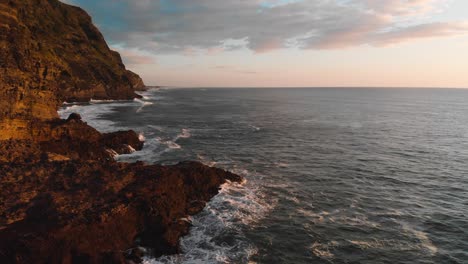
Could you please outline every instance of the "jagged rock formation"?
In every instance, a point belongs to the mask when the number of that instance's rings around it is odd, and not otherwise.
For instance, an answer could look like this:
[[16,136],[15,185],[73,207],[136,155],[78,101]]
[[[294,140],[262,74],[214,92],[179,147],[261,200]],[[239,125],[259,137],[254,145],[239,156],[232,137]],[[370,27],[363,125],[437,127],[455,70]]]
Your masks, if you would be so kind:
[[144,252],[140,247],[148,249],[151,255],[173,254],[179,251],[178,239],[187,233],[190,224],[185,218],[202,210],[206,202],[217,193],[220,185],[228,181],[241,181],[240,176],[195,162],[185,162],[171,166],[119,163],[114,160],[114,155],[140,150],[143,146],[134,130],[102,134],[82,121],[79,115],[73,114],[66,120],[59,120],[56,110],[63,101],[86,101],[90,99],[130,99],[137,96],[134,91],[145,87],[139,76],[126,70],[118,53],[110,50],[99,31],[92,25],[91,19],[83,10],[52,0],[0,0],[0,263],[139,263]]
[[54,120],[46,122],[36,128],[37,141],[13,140],[0,142],[0,263],[121,263],[141,261],[139,247],[147,248],[152,255],[173,254],[179,252],[178,239],[188,232],[190,224],[186,219],[187,215],[192,215],[202,210],[208,200],[218,193],[219,186],[227,181],[241,181],[240,176],[195,162],[185,162],[170,166],[119,163],[114,161],[111,154],[128,145],[135,149],[143,147],[136,134],[132,131],[102,135],[81,121],[77,115],[65,120]]
[[87,101],[91,99],[132,99],[137,96],[134,91],[144,88],[143,82],[139,76],[125,69],[120,56],[117,52],[110,50],[102,35],[92,23],[90,16],[80,8],[68,5],[55,0],[0,0],[0,139],[17,138],[27,138],[28,126],[36,119],[49,119],[58,117],[56,111],[58,106],[64,101]]

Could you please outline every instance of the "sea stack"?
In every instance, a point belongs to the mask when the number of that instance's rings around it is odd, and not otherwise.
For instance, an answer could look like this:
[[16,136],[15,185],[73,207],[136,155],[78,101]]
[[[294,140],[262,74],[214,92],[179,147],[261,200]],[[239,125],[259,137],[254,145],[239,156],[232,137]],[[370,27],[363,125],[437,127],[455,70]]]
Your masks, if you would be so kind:
[[82,121],[80,115],[72,115],[66,120],[58,119],[57,109],[64,102],[85,102],[91,99],[132,99],[139,96],[134,91],[144,89],[144,83],[138,75],[126,69],[118,53],[109,49],[102,35],[92,23],[90,16],[82,9],[53,0],[0,0],[0,263],[117,263],[140,262],[143,251],[154,256],[179,252],[178,239],[188,233],[189,223],[180,219],[201,211],[208,200],[218,193],[219,186],[228,181],[241,181],[240,176],[195,162],[184,162],[171,166],[119,163],[112,158],[115,153],[125,153],[131,148],[138,150],[144,147],[133,130],[102,134]]

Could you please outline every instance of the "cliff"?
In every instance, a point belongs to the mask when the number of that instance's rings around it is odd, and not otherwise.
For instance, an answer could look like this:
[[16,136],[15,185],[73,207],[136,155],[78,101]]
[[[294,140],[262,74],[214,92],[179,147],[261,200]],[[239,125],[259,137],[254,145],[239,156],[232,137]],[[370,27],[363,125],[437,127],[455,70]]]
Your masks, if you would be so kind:
[[231,181],[241,182],[240,176],[195,162],[184,162],[171,166],[119,163],[112,156],[141,149],[144,145],[133,130],[102,134],[82,121],[79,115],[73,114],[66,120],[59,119],[56,111],[63,101],[86,101],[92,99],[131,99],[137,96],[134,91],[145,87],[139,76],[125,69],[119,54],[109,49],[101,34],[93,25],[89,16],[82,9],[51,0],[0,0],[0,263],[141,263],[143,254],[158,255],[179,253],[179,238],[187,233],[190,225],[186,217],[202,210],[206,202],[218,193],[221,184]]
[[63,101],[88,101],[92,98],[97,99],[132,99],[138,96],[133,91],[144,88],[144,84],[140,77],[134,73],[126,70],[118,53],[109,49],[102,35],[92,23],[91,17],[82,9],[62,3],[56,0],[0,0],[0,138],[27,138],[28,125],[36,119],[49,119],[58,117],[56,111]]

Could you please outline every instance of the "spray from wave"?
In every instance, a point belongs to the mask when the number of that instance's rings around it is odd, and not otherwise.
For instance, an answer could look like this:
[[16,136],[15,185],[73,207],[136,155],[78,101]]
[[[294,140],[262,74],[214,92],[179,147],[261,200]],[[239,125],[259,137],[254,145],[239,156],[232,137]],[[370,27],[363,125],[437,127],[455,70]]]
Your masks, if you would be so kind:
[[140,113],[146,106],[153,105],[153,102],[146,101],[139,99],[136,98],[133,100],[141,105],[136,111],[136,113]]
[[262,195],[258,195],[261,191],[252,187],[247,181],[240,183],[227,183],[223,185],[219,194],[212,199],[201,213],[190,218],[192,225],[189,235],[181,239],[182,254],[174,256],[166,256],[156,259],[146,258],[144,264],[176,263],[248,263],[250,258],[257,253],[257,248],[245,238],[244,230],[252,228],[272,210],[275,206],[275,202],[267,203]]

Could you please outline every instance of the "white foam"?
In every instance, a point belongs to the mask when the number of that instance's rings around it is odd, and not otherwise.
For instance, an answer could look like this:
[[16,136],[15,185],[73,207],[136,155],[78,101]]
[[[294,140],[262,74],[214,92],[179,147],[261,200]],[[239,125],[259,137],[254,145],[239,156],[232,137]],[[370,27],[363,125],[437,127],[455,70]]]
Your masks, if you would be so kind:
[[421,231],[417,230],[406,223],[401,223],[402,229],[402,233],[409,237],[416,238],[418,242],[414,242],[414,239],[409,240],[391,239],[379,239],[373,238],[365,240],[348,240],[348,242],[358,247],[362,250],[375,249],[388,249],[390,248],[401,252],[406,251],[413,251],[417,250],[426,252],[433,256],[438,252],[438,248],[432,243],[427,234]]
[[138,113],[140,113],[143,109],[145,107],[149,105],[153,105],[153,102],[144,101],[140,99],[136,98],[133,100],[141,105],[136,111]]
[[189,129],[183,128],[185,129],[182,129],[181,133],[176,136],[174,140],[175,141],[181,138],[185,138],[183,139],[190,138],[191,136],[191,134]]
[[92,103],[109,103],[121,101],[125,101],[123,100],[112,100],[106,99],[108,100],[102,100],[92,99],[91,98],[90,103],[94,104]]
[[333,255],[330,251],[338,245],[338,242],[334,241],[333,241],[326,243],[321,243],[317,241],[316,241],[310,247],[313,254],[318,257],[325,259],[333,259],[334,257],[334,253]]
[[[165,139],[161,137],[156,137],[157,142],[160,142],[158,143],[164,145],[168,148],[160,152],[160,154],[172,150],[182,149],[182,146],[175,142],[181,138],[186,139],[191,137],[190,130],[188,129],[182,129],[181,133],[177,134],[172,140]],[[150,125],[150,127],[154,128],[161,131],[164,131],[164,129],[160,127]]]
[[405,231],[419,240],[421,249],[425,250],[426,251],[432,255],[435,255],[438,251],[438,249],[433,243],[428,236],[428,234],[422,231],[412,227],[408,224],[404,223],[402,225],[403,230]]
[[254,130],[252,131],[259,131],[262,129],[259,127],[254,125],[250,125],[248,126]]
[[214,166],[218,163],[218,162],[207,159],[206,157],[200,154],[197,154],[197,157],[200,162],[207,166],[213,167]]
[[170,149],[181,149],[181,146],[173,141],[171,140],[165,140],[160,137],[156,137],[156,140],[161,144],[163,144],[167,146],[169,150]]
[[321,223],[338,223],[342,225],[349,226],[366,227],[377,228],[381,225],[379,223],[369,220],[367,216],[362,214],[353,213],[348,210],[343,210],[337,209],[331,212],[326,211],[316,212],[310,209],[298,208],[297,212],[309,218],[312,222],[316,224]]
[[371,249],[375,249],[396,248],[402,250],[400,249],[407,248],[400,245],[399,245],[398,241],[390,240],[380,240],[374,239],[367,241],[351,240],[347,241],[354,245],[359,247],[359,248],[363,250]]
[[162,126],[152,125],[147,125],[147,127],[154,129],[158,131],[163,132],[165,130]]
[[[248,227],[255,226],[258,221],[266,217],[271,210],[276,206],[277,201],[267,201],[262,193],[258,188],[258,185],[252,184],[245,180],[241,183],[227,183],[222,186],[219,194],[210,201],[201,213],[190,218],[193,224],[189,234],[181,239],[181,246],[183,254],[172,256],[167,256],[156,259],[145,259],[144,263],[148,264],[167,263],[254,263],[248,261],[253,255],[257,254],[258,250],[246,240],[242,230]],[[223,242],[225,236],[229,237],[229,242]]]
[[181,146],[178,144],[174,142],[170,141],[165,141],[167,142],[163,142],[170,148],[168,149],[181,149]]
[[[78,113],[82,118],[82,120],[86,122],[91,126],[101,132],[111,132],[117,130],[117,127],[115,126],[115,122],[108,120],[101,119],[102,115],[113,112],[114,108],[120,106],[126,105],[125,103],[119,102],[120,103],[100,104],[91,104],[81,105],[77,104],[69,106],[63,107],[58,111],[59,116],[63,119],[67,119],[70,114],[74,113]],[[124,127],[118,127],[118,129],[125,129]]]
[[[81,106],[82,108],[82,106],[74,104],[71,104],[71,106],[69,106],[65,107],[64,111],[69,111],[75,109],[79,109]],[[69,105],[70,105],[70,104],[66,104]]]
[[158,152],[158,148],[160,147],[161,143],[157,138],[147,137],[149,138],[145,138],[145,143],[142,150],[138,151],[135,152],[130,154],[120,155],[117,158],[117,160],[122,161],[129,162],[139,160],[151,162],[156,162],[162,152]]
[[289,164],[284,162],[275,162],[275,166],[281,168],[288,168],[289,166]]

